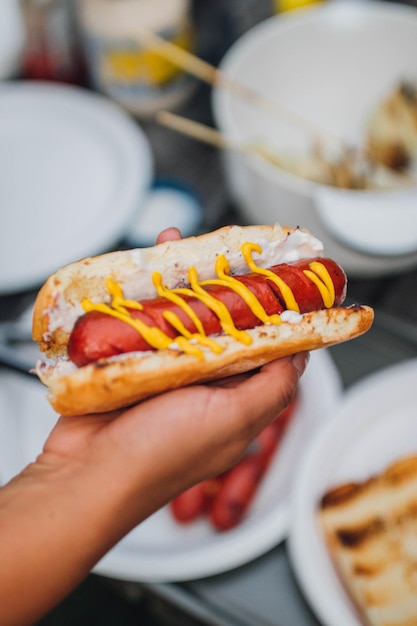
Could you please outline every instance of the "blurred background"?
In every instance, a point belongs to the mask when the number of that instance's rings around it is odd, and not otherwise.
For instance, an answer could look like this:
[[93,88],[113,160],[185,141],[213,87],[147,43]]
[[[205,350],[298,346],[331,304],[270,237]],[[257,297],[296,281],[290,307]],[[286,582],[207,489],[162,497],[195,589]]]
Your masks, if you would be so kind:
[[[417,7],[414,0],[396,3],[372,0],[104,0],[0,0],[0,363],[10,370],[27,371],[37,356],[30,342],[30,311],[39,285],[59,266],[82,257],[116,249],[152,245],[161,229],[177,225],[185,236],[203,233],[226,224],[273,223],[308,228],[324,242],[326,252],[342,264],[349,277],[348,299],[375,306],[384,330],[395,328],[403,343],[386,351],[383,366],[404,357],[415,338],[417,261]],[[41,625],[219,624],[198,601],[191,611],[173,602],[169,592],[94,574]],[[339,361],[355,363],[343,383],[352,383],[369,371],[355,353]],[[307,610],[299,624],[317,624]],[[372,339],[378,346],[387,340],[383,334]]]
[[[2,4],[2,121],[2,203],[0,251],[4,275],[0,280],[1,295],[19,294],[18,305],[23,291],[38,287],[55,268],[76,258],[119,247],[151,245],[161,228],[178,224],[185,236],[206,231],[227,223],[279,223],[310,228],[323,242],[327,252],[342,264],[352,281],[372,279],[375,291],[389,304],[389,284],[394,274],[415,268],[417,257],[414,158],[392,168],[367,156],[374,126],[384,142],[400,142],[407,155],[415,153],[415,107],[397,114],[407,120],[397,134],[407,134],[407,141],[395,136],[385,112],[406,82],[415,99],[415,31],[413,3],[271,1],[212,2],[176,0],[172,2],[89,0],[83,2],[6,0]],[[148,40],[151,32],[174,44],[156,52],[157,41]],[[346,14],[348,7],[367,8],[361,17]],[[176,117],[158,117],[161,111],[172,111]],[[396,11],[381,15],[380,5]],[[338,9],[338,15],[327,14],[330,7]],[[192,53],[185,60],[177,50]],[[219,136],[207,136],[216,127]],[[28,269],[25,254],[32,258]]]

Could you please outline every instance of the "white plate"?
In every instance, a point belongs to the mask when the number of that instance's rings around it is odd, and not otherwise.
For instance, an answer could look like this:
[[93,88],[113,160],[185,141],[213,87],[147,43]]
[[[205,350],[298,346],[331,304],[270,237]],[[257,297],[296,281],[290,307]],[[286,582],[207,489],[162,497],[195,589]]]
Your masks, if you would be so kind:
[[[249,516],[238,528],[222,534],[216,533],[204,521],[188,526],[182,526],[174,522],[166,506],[135,529],[104,557],[94,569],[96,573],[125,580],[153,582],[185,580],[199,578],[231,569],[261,555],[285,538],[288,530],[288,503],[295,471],[305,448],[315,430],[327,420],[341,392],[341,385],[338,373],[329,354],[323,349],[312,354],[309,366],[301,381],[299,406],[278,454],[262,484]],[[44,387],[39,383],[15,374],[1,373],[0,378],[0,482],[5,482],[36,457],[55,422],[57,417],[46,401]]]
[[301,381],[299,406],[278,454],[262,484],[249,516],[240,526],[225,533],[215,533],[205,520],[186,527],[175,523],[166,507],[154,515],[134,530],[111,551],[94,569],[97,573],[116,578],[135,581],[160,582],[196,579],[223,572],[243,564],[266,552],[285,538],[288,530],[288,501],[292,486],[292,480],[302,452],[316,429],[325,422],[341,391],[339,376],[331,358],[325,350],[312,353],[309,366]]
[[296,480],[289,543],[289,551],[294,570],[301,587],[314,612],[324,626],[360,626],[357,614],[334,570],[320,530],[316,522],[317,505],[321,497],[328,488],[346,481],[362,480],[382,470],[392,461],[406,454],[417,451],[417,397],[416,393],[417,361],[413,359],[386,369],[367,378],[351,388],[333,419],[315,437],[306,455]]
[[140,128],[120,107],[106,98],[76,87],[22,81],[2,84],[0,90],[0,293],[10,293],[36,286],[61,265],[82,257],[98,253],[110,247],[121,237],[134,214],[140,209],[141,200],[150,183],[153,169],[151,151],[147,140]]
[[365,253],[387,257],[408,255],[414,253],[417,248],[417,189],[398,190],[375,193],[364,192],[356,190],[338,189],[322,186],[318,186],[314,198],[315,208],[325,227],[334,237],[352,248]]

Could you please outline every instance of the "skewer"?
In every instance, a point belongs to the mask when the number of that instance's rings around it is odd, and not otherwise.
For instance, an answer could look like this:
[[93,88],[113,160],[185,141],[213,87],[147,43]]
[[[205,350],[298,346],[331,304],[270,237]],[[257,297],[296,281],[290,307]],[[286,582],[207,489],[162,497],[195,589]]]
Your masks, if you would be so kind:
[[286,108],[276,101],[265,96],[254,89],[241,83],[230,77],[219,69],[177,45],[164,39],[151,31],[140,29],[138,34],[141,44],[146,47],[152,48],[155,53],[163,57],[168,61],[176,65],[188,73],[213,86],[224,87],[247,102],[286,121],[298,129],[308,134],[314,142],[322,143],[324,135],[344,147],[344,143],[342,139],[320,131],[310,122],[298,114]]
[[158,123],[178,132],[222,150],[229,150],[251,156],[255,155],[260,157],[275,165],[279,166],[278,158],[277,160],[265,150],[254,146],[239,143],[227,138],[215,129],[200,123],[166,111],[161,111],[155,116]]
[[[351,147],[346,144],[345,140],[328,132],[320,131],[312,123],[293,111],[286,108],[276,101],[265,96],[254,89],[237,81],[209,63],[177,45],[163,38],[151,31],[140,29],[139,34],[139,40],[143,46],[153,49],[153,51],[190,74],[211,85],[227,88],[233,93],[249,103],[288,122],[294,127],[308,134],[314,145],[321,150],[323,146],[323,141],[325,137],[337,145],[343,156],[353,152],[371,164],[372,160],[366,147]],[[172,127],[189,135],[223,149],[230,149],[248,154],[255,154],[279,166],[279,161],[266,150],[242,145],[232,144],[219,133],[214,130],[189,120],[185,122],[172,117],[170,121]],[[417,182],[416,177],[413,172],[405,170],[396,173],[406,186],[415,186]],[[378,167],[382,170],[390,171],[382,164],[378,163]],[[165,121],[167,126],[170,120],[166,117]]]
[[[211,127],[167,111],[161,111],[156,114],[156,121],[162,125],[173,130],[222,150],[228,150],[251,156],[255,156],[263,159],[273,165],[282,169],[283,165],[280,161],[279,157],[267,149],[260,146],[240,143],[227,138],[217,130]],[[396,172],[395,174],[401,182],[401,188],[414,187],[417,183],[416,179],[411,173],[405,172]],[[380,164],[369,162],[372,166],[388,171],[386,167]],[[393,176],[393,171],[389,173]]]

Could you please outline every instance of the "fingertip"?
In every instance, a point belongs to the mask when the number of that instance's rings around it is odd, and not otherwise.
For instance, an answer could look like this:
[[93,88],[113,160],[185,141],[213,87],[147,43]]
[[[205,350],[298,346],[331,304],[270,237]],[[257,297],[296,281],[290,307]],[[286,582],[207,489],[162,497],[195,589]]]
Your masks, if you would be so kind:
[[271,368],[283,368],[288,371],[288,365],[295,369],[298,378],[300,378],[304,372],[309,362],[310,354],[308,351],[303,351],[301,352],[295,353],[278,359],[267,364],[261,368],[268,370]]
[[157,245],[158,244],[181,239],[183,238],[179,229],[174,227],[170,227],[168,228],[163,230],[158,236],[156,240]]
[[304,351],[292,355],[291,360],[293,365],[296,369],[300,378],[302,376],[308,364],[310,357],[310,352]]

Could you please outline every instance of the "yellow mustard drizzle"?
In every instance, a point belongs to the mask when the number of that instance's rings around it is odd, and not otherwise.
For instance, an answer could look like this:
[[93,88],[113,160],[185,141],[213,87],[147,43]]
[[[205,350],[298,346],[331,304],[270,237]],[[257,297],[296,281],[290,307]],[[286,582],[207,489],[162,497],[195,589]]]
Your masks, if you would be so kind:
[[162,281],[162,275],[158,272],[154,271],[152,275],[152,281],[156,289],[159,296],[165,298],[180,307],[190,318],[196,327],[199,334],[205,335],[204,329],[200,320],[193,310],[190,305],[173,290],[166,288]]
[[197,333],[190,333],[185,327],[177,315],[169,311],[163,313],[164,318],[179,332],[179,334],[189,340],[193,339],[197,342],[208,347],[214,352],[218,354],[222,352],[223,348],[217,343],[213,339],[207,338],[202,323],[190,305],[179,295],[165,286],[162,281],[162,275],[155,271],[152,275],[152,280],[159,296],[165,298],[180,307],[189,317],[197,328]]
[[[242,283],[231,276],[229,263],[224,255],[218,255],[215,264],[215,270],[218,278],[199,282],[196,267],[190,267],[188,277],[190,288],[169,289],[163,283],[160,272],[153,272],[152,280],[158,295],[176,304],[188,315],[197,329],[196,334],[188,331],[177,315],[169,311],[163,313],[164,318],[180,334],[173,339],[157,327],[151,327],[138,319],[133,319],[127,309],[143,310],[143,306],[138,302],[125,299],[120,285],[110,278],[107,281],[106,286],[112,298],[111,305],[100,303],[94,303],[87,299],[82,300],[82,307],[85,312],[98,311],[121,320],[136,329],[151,347],[158,349],[164,349],[176,344],[185,353],[193,355],[201,360],[205,357],[196,343],[207,347],[215,353],[220,353],[224,350],[214,339],[207,337],[201,321],[191,307],[181,296],[188,296],[198,299],[216,315],[224,332],[246,345],[250,345],[253,339],[247,332],[237,329],[227,308],[222,302],[208,293],[202,286],[209,285],[219,285],[231,288],[242,298],[252,311],[263,323],[281,324],[280,314],[268,315],[256,296]],[[278,276],[270,270],[258,267],[252,257],[253,252],[262,253],[261,247],[257,244],[247,242],[240,246],[243,258],[252,272],[264,275],[279,288],[287,309],[299,312],[299,306],[290,287]],[[309,269],[302,272],[317,286],[326,308],[332,307],[335,300],[334,284],[328,271],[324,264],[316,261],[309,264]]]
[[245,345],[250,345],[253,341],[250,335],[245,331],[237,329],[234,324],[229,311],[225,305],[219,300],[211,295],[201,287],[195,267],[190,267],[188,277],[191,289],[186,288],[174,289],[175,293],[186,295],[190,295],[200,300],[203,304],[213,311],[218,318],[221,326],[224,332],[232,336]]
[[164,349],[169,347],[172,343],[176,342],[182,350],[188,354],[192,354],[198,358],[204,359],[202,352],[195,346],[191,344],[183,337],[177,337],[173,339],[157,327],[150,327],[140,320],[132,318],[126,308],[132,308],[140,310],[144,309],[140,303],[123,299],[123,292],[119,284],[108,278],[106,285],[109,292],[113,298],[111,306],[103,303],[93,303],[87,299],[83,299],[82,303],[82,307],[85,312],[94,311],[101,312],[113,317],[117,318],[133,327],[136,331],[140,333],[147,343],[152,347],[156,349]]
[[164,318],[183,336],[189,340],[194,339],[198,343],[211,349],[214,353],[219,354],[223,351],[223,347],[218,344],[215,340],[208,337],[204,334],[192,333],[186,329],[184,325],[176,314],[170,311],[167,311],[163,313]]
[[331,308],[334,304],[335,300],[335,290],[333,281],[326,267],[321,263],[316,261],[309,264],[310,270],[303,270],[304,274],[316,285],[322,297],[324,306],[327,308]]
[[270,280],[279,288],[285,303],[287,309],[295,311],[299,313],[300,311],[297,301],[296,301],[293,293],[287,284],[279,277],[269,269],[258,267],[255,263],[252,257],[252,253],[255,252],[261,254],[262,250],[258,244],[248,243],[244,243],[241,248],[242,254],[248,266],[252,272],[264,275]]
[[[280,290],[287,309],[299,312],[299,307],[290,288],[283,280],[270,270],[258,267],[253,260],[252,253],[257,252],[261,255],[262,249],[258,244],[244,243],[242,246],[242,254],[249,268],[255,273],[259,273],[264,275],[273,282]],[[303,272],[317,287],[323,300],[323,303],[326,308],[330,308],[334,305],[335,299],[335,293],[334,284],[326,266],[318,261],[316,261],[309,264],[309,270],[303,270]]]
[[224,255],[219,255],[216,260],[215,265],[215,269],[218,279],[211,279],[200,282],[200,285],[217,285],[229,287],[241,297],[255,315],[259,319],[265,324],[271,323],[274,324],[281,324],[281,318],[277,313],[271,316],[267,314],[264,308],[254,294],[242,283],[230,275],[230,266],[228,261]]
[[106,286],[109,293],[112,297],[112,308],[122,312],[123,313],[127,307],[133,309],[139,310],[143,310],[143,306],[137,301],[129,300],[124,299],[123,291],[120,285],[109,277],[106,282]]

